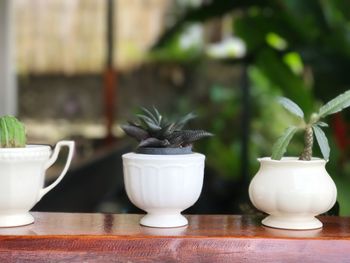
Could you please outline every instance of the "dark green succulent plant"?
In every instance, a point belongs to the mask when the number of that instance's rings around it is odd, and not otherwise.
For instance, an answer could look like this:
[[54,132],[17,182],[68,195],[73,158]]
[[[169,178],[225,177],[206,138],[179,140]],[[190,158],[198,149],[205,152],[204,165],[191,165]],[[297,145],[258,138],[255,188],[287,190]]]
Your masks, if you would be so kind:
[[4,116],[0,118],[0,148],[8,148],[21,147],[25,147],[26,143],[26,134],[24,125],[17,119],[15,117],[11,116]]
[[169,121],[163,117],[155,107],[152,109],[148,109],[141,107],[142,114],[137,114],[137,121],[131,121],[126,125],[122,125],[122,128],[126,134],[136,139],[139,143],[138,148],[146,147],[163,148],[179,148],[191,146],[193,142],[206,137],[212,136],[212,134],[203,130],[187,130],[183,129],[187,122],[197,117],[193,113],[189,113],[178,120],[173,122]]

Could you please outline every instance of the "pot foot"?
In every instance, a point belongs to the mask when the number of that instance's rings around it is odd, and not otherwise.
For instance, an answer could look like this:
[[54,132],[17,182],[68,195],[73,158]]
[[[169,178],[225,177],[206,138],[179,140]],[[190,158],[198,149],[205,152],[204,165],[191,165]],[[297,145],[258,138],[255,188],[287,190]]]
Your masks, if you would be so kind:
[[22,213],[24,214],[16,214],[8,215],[0,214],[0,227],[13,227],[26,225],[30,224],[34,222],[34,218],[31,214],[27,213]]
[[151,227],[161,228],[165,228],[180,227],[188,225],[188,221],[183,215],[179,214],[147,214],[140,220],[140,224],[144,226]]
[[314,217],[283,217],[271,216],[271,215],[262,220],[262,224],[269,227],[277,228],[281,229],[300,230],[306,230],[322,228],[323,225],[321,221]]

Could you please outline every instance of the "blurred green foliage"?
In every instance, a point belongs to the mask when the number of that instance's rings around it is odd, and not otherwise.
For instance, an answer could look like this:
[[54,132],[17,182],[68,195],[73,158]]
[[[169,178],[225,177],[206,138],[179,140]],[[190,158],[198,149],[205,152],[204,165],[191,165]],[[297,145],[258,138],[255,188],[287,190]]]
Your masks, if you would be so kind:
[[[308,115],[323,101],[327,101],[342,92],[350,88],[350,75],[347,71],[350,67],[350,1],[342,0],[287,0],[283,1],[273,0],[238,1],[208,1],[200,7],[186,11],[171,28],[165,32],[155,47],[155,54],[162,54],[162,59],[179,57],[183,62],[187,59],[200,61],[206,57],[203,46],[182,52],[178,45],[181,32],[191,23],[203,23],[211,19],[231,15],[233,23],[232,28],[233,35],[242,39],[247,47],[244,57],[230,58],[221,61],[236,66],[247,69],[250,82],[251,130],[249,146],[250,172],[252,176],[257,170],[256,157],[270,155],[273,143],[293,117],[286,113],[274,100],[279,94],[288,97],[300,105]],[[216,137],[200,145],[203,151],[207,153],[208,163],[218,174],[236,180],[240,178],[240,142],[241,89],[233,86],[225,87],[218,84],[210,87],[207,92],[205,105],[198,103],[198,110],[205,122],[205,128],[216,134]],[[341,215],[350,215],[350,177],[349,146],[340,152],[335,142],[334,133],[330,128],[327,133],[331,144],[331,156],[327,169],[337,184]],[[294,138],[288,151],[288,155],[299,154],[302,141]],[[342,115],[348,120],[350,113]],[[315,156],[319,150],[315,148]],[[188,107],[194,105],[189,103]]]

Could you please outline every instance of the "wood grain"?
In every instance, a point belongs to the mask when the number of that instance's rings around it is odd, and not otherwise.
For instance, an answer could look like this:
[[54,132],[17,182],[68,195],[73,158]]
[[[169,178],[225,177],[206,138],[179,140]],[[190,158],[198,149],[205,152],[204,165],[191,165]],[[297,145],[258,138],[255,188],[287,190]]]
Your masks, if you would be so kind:
[[324,225],[323,229],[308,231],[295,231],[281,230],[264,227],[260,225],[261,218],[253,216],[219,215],[193,215],[187,216],[190,223],[188,227],[168,229],[162,229],[142,227],[137,223],[142,215],[75,214],[57,213],[33,213],[36,220],[34,224],[21,227],[0,229],[0,262],[150,262],[271,262],[350,262],[350,218],[332,217],[320,217]]

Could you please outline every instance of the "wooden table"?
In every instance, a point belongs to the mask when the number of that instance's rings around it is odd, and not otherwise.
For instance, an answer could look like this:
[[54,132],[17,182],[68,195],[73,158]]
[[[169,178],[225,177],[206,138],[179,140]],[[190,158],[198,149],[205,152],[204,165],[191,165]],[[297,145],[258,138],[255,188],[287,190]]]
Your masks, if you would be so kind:
[[252,262],[256,263],[265,262],[350,262],[350,218],[336,217],[319,217],[324,223],[324,229],[304,231],[291,231],[268,228],[260,225],[261,218],[253,216],[225,215],[193,215],[187,216],[190,222],[188,227],[168,229],[162,229],[142,227],[137,224],[142,215],[123,214],[119,215],[86,214],[48,213],[33,213],[36,220],[34,224],[21,227],[0,229],[0,262],[148,262],[152,261],[163,262],[211,262]]

